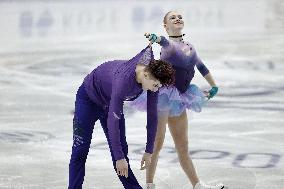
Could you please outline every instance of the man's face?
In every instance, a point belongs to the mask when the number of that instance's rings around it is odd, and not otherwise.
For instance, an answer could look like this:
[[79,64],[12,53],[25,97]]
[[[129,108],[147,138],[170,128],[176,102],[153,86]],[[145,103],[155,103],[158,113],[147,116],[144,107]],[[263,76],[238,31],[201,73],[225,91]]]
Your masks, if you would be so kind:
[[159,80],[158,80],[152,76],[148,73],[144,73],[144,76],[142,82],[142,86],[143,90],[150,90],[154,92],[158,91],[159,88],[163,86],[162,85]]

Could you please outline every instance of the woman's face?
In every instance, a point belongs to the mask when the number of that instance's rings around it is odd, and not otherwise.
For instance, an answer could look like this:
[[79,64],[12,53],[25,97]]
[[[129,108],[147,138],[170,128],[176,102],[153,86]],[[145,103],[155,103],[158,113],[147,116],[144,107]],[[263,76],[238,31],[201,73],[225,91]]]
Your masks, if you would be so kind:
[[167,31],[171,33],[173,33],[173,32],[178,30],[182,30],[184,26],[184,23],[182,15],[176,12],[172,11],[173,12],[170,12],[167,16],[165,20],[166,20],[166,22],[164,26]]
[[142,79],[142,86],[143,90],[150,90],[154,92],[158,91],[159,88],[162,87],[161,82],[156,79],[148,73],[144,73],[144,77]]

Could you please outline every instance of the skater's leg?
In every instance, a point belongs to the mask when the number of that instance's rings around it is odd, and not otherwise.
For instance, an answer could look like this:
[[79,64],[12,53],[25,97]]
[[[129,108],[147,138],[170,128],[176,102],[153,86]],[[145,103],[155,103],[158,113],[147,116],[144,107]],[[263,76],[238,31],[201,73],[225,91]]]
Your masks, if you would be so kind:
[[153,183],[155,173],[159,156],[159,154],[162,148],[164,141],[166,129],[166,125],[168,121],[168,114],[164,114],[162,115],[160,114],[158,118],[157,132],[156,134],[154,146],[153,152],[151,160],[151,164],[149,166],[146,170],[146,183],[148,183],[148,185],[152,185],[149,183]]
[[169,125],[169,129],[173,138],[177,152],[180,164],[193,186],[195,186],[199,181],[198,177],[197,176],[196,171],[192,162],[192,160],[189,154],[188,147],[188,121],[186,111],[184,111],[180,116],[176,117],[169,117],[168,122]]
[[69,166],[69,189],[81,189],[84,180],[85,170],[85,164],[89,150],[90,145],[94,126],[95,122],[98,118],[98,109],[88,98],[81,87],[78,91],[75,104],[75,111],[73,121],[73,141],[72,152],[70,161]]
[[169,120],[169,128],[175,144],[175,147],[177,151],[179,159],[180,164],[189,179],[194,187],[194,189],[228,189],[221,183],[220,183],[214,186],[207,185],[200,181],[198,177],[197,176],[196,171],[192,162],[192,160],[188,152],[188,122],[186,112],[183,112],[180,116],[176,117],[170,117]]
[[[127,156],[128,154],[128,145],[126,140],[125,129],[125,120],[123,115],[119,121],[120,136],[120,140],[122,147],[123,152],[125,156],[125,158],[128,163],[129,168],[128,169],[128,178],[127,178],[123,176],[118,176],[125,189],[142,189],[133,173],[129,164],[129,160]],[[102,127],[106,136],[112,157],[113,165],[116,172],[116,162],[113,155],[113,152],[112,152],[109,138],[107,124],[107,118],[103,118],[105,119],[100,119]]]

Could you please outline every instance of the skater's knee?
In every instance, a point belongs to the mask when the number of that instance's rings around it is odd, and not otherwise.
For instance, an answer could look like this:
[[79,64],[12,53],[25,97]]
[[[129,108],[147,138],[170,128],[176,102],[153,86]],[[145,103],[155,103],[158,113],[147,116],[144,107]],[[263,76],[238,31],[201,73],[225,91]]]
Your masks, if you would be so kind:
[[89,146],[79,146],[81,147],[73,148],[71,157],[71,161],[86,161],[89,150]]
[[188,144],[186,143],[182,143],[180,144],[176,144],[175,147],[177,151],[177,153],[183,155],[188,153]]

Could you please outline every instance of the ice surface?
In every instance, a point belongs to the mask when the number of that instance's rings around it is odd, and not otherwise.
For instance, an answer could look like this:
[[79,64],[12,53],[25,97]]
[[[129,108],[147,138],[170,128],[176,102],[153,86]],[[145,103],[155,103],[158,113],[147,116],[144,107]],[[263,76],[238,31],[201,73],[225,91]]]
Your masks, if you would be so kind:
[[[225,28],[226,32],[222,32],[211,29],[204,31],[199,28],[193,28],[193,33],[188,37],[196,47],[199,54],[209,68],[220,88],[219,94],[209,102],[208,106],[199,114],[189,112],[189,140],[190,152],[200,178],[207,183],[223,182],[233,189],[279,189],[284,187],[284,164],[283,160],[284,152],[284,84],[283,27],[283,17],[279,17],[277,22],[271,23],[273,29],[264,29],[259,32],[253,31],[248,36],[246,32],[230,32],[230,28]],[[45,41],[40,41],[30,46],[30,50],[17,47],[15,51],[5,51],[1,45],[0,65],[0,188],[55,189],[67,188],[68,180],[68,167],[72,142],[72,123],[75,94],[85,75],[101,63],[107,60],[129,58],[143,48],[147,43],[143,37],[144,31],[130,33],[130,37],[113,35],[108,38],[96,37],[87,40],[83,37],[76,36],[77,43],[72,40],[67,44],[59,38],[54,47]],[[122,187],[113,170],[109,151],[100,124],[97,123],[94,130],[92,143],[86,166],[86,172],[84,188],[109,189],[117,189]],[[179,165],[173,142],[168,131],[158,166],[155,181],[159,189],[188,189],[192,188],[188,180]],[[139,170],[140,160],[145,147],[146,137],[145,129],[146,119],[145,113],[138,112],[125,106],[126,116],[127,136],[131,166],[141,185],[145,180],[145,172]],[[204,89],[208,89],[208,85],[197,71],[193,82]],[[157,59],[159,54],[159,45],[153,45]],[[8,45],[11,50],[13,44]],[[2,18],[1,22],[7,22]],[[210,37],[211,32],[215,35]]]

